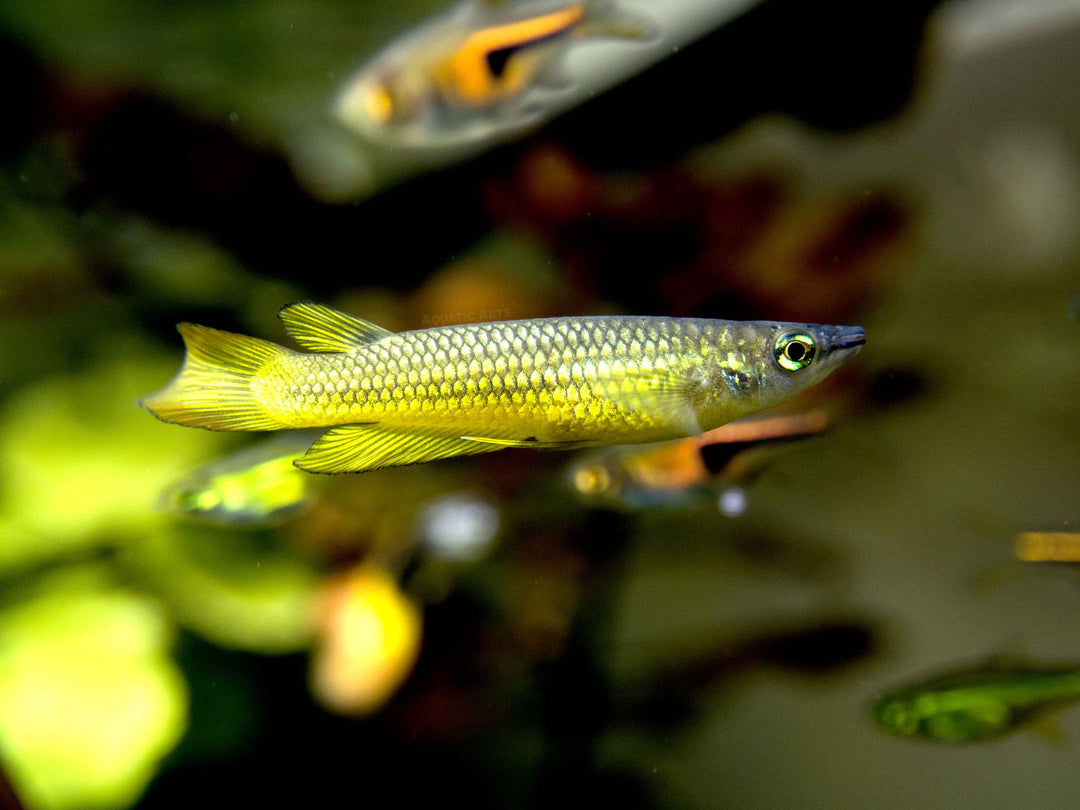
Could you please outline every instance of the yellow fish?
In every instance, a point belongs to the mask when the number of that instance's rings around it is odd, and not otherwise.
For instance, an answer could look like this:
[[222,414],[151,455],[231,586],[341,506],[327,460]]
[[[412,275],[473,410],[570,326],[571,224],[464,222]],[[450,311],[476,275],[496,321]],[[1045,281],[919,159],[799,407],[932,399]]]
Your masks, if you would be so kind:
[[457,325],[396,333],[321,305],[304,303],[287,306],[279,314],[288,333],[309,353],[296,352],[267,341],[191,324],[179,325],[188,352],[179,374],[163,389],[140,403],[163,421],[218,430],[271,430],[331,426],[295,464],[306,471],[330,473],[360,471],[494,451],[506,447],[564,448],[587,445],[651,442],[694,435],[788,399],[821,380],[860,350],[864,342],[863,328],[787,323],[631,316],[567,317]]
[[337,117],[348,126],[366,132],[409,134],[422,139],[441,129],[454,129],[477,123],[485,111],[505,120],[530,117],[527,103],[511,110],[507,102],[523,102],[526,89],[542,84],[557,87],[556,64],[570,42],[592,36],[611,36],[630,39],[650,38],[652,27],[614,12],[614,3],[592,1],[511,3],[488,0],[470,0],[451,12],[417,28],[376,55],[346,86],[337,102]]

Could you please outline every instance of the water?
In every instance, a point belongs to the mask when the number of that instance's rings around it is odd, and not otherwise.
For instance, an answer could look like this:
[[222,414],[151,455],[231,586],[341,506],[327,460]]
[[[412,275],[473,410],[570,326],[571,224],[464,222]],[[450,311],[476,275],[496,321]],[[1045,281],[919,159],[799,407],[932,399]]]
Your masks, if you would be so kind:
[[[28,807],[81,807],[95,790],[105,806],[154,806],[205,796],[387,799],[430,804],[456,794],[495,808],[613,800],[634,807],[1063,807],[1080,793],[1074,762],[1080,710],[1058,713],[1065,740],[1054,745],[1025,730],[988,745],[942,747],[883,735],[867,710],[877,690],[1005,653],[1052,664],[1080,660],[1075,624],[1080,576],[1070,565],[1014,560],[1019,532],[1080,532],[1080,320],[1080,122],[1070,90],[1080,84],[1080,5],[944,2],[919,30],[923,8],[884,6],[881,27],[844,37],[845,9],[764,3],[667,61],[528,137],[463,164],[400,181],[357,203],[322,203],[294,175],[300,156],[341,141],[306,140],[338,82],[381,42],[434,10],[436,4],[236,3],[149,6],[102,0],[74,8],[61,3],[8,3],[0,14],[4,61],[16,87],[0,160],[0,663],[0,768]],[[703,496],[658,508],[591,509],[566,484],[571,455],[517,451],[321,481],[315,508],[285,525],[237,529],[186,522],[154,510],[159,492],[200,463],[244,445],[246,438],[159,424],[133,404],[173,374],[182,354],[174,323],[189,320],[284,342],[275,311],[293,300],[319,300],[396,330],[461,320],[613,312],[861,323],[868,345],[851,365],[796,405],[829,411],[829,427]],[[384,705],[340,715],[318,701],[323,665],[349,615],[359,639],[394,638],[376,602],[331,584],[371,564],[424,612],[419,659],[396,659],[387,672],[412,671]],[[433,520],[453,504],[483,511],[467,555],[438,552]],[[80,735],[80,722],[125,716]],[[59,721],[34,707],[70,706]]]

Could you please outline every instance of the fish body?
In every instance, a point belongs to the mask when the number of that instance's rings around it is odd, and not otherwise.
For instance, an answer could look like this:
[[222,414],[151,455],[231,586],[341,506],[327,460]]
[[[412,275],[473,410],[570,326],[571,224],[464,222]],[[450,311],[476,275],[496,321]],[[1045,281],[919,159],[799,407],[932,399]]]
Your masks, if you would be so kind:
[[492,451],[505,447],[565,448],[584,445],[644,443],[694,435],[788,399],[819,381],[857,352],[865,340],[862,328],[755,321],[751,322],[631,316],[569,317],[457,325],[397,333],[317,304],[294,304],[279,313],[288,332],[308,353],[293,351],[267,341],[189,324],[179,325],[187,347],[184,365],[169,386],[141,403],[163,421],[219,430],[266,430],[331,427],[296,463],[302,469],[318,472],[359,471]]
[[953,672],[890,691],[875,700],[872,712],[880,726],[893,733],[951,743],[964,743],[990,739],[1007,733],[1047,711],[1080,697],[1080,668],[991,664],[987,666]]
[[314,436],[290,433],[211,461],[200,466],[165,490],[160,499],[161,509],[177,516],[220,525],[260,528],[278,524],[305,511],[313,502],[316,478],[297,468],[294,463],[309,448]]
[[399,142],[437,141],[440,135],[460,137],[462,130],[474,130],[479,135],[514,121],[525,123],[540,111],[528,108],[528,90],[541,85],[557,90],[556,64],[572,42],[594,36],[612,36],[634,40],[651,37],[649,25],[615,12],[613,1],[499,3],[494,0],[469,0],[452,11],[416,28],[377,54],[347,83],[336,104],[336,116],[348,127],[378,138],[390,136]]

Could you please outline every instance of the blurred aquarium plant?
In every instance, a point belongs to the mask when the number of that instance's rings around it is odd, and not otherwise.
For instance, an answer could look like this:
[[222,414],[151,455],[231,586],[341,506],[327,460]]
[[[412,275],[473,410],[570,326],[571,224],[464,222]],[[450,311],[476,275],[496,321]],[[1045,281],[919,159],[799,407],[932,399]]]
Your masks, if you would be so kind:
[[31,808],[120,807],[134,801],[184,731],[187,716],[184,677],[169,653],[179,626],[229,647],[271,654],[304,649],[310,636],[317,567],[298,555],[269,546],[265,538],[228,535],[177,524],[156,508],[161,491],[204,454],[224,447],[221,437],[207,432],[176,445],[134,407],[135,391],[163,373],[158,354],[136,336],[109,335],[92,348],[93,357],[74,373],[48,374],[24,384],[4,401],[0,414],[0,443],[5,460],[0,476],[0,574],[5,587],[0,650],[0,706],[0,759],[24,802]]
[[420,606],[400,589],[397,578],[374,564],[360,564],[325,582],[319,597],[320,633],[311,662],[311,687],[317,699],[333,711],[361,716],[381,707],[407,677],[419,655],[422,636],[422,616]]
[[0,748],[4,768],[28,808],[110,808],[128,805],[140,795],[162,761],[183,736],[187,724],[188,696],[184,676],[170,654],[176,629],[160,601],[121,585],[113,571],[102,565],[86,565],[55,572],[14,593],[6,593],[0,613]]

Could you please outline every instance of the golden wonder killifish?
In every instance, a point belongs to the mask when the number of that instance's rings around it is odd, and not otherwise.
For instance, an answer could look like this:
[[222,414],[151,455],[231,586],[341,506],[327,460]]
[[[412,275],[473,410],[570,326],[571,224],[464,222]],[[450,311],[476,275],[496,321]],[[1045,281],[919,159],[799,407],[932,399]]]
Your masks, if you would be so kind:
[[279,314],[287,331],[308,353],[293,351],[267,341],[191,324],[179,325],[188,352],[180,372],[164,389],[140,402],[163,421],[218,430],[271,430],[331,426],[295,464],[306,471],[331,473],[362,471],[493,451],[507,447],[566,448],[575,446],[650,442],[693,435],[786,400],[818,382],[853,356],[865,342],[863,328],[787,323],[631,316],[567,317],[457,325],[397,333],[321,305],[304,303],[286,306]]

